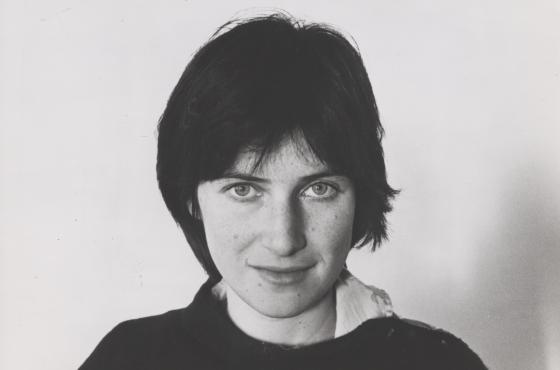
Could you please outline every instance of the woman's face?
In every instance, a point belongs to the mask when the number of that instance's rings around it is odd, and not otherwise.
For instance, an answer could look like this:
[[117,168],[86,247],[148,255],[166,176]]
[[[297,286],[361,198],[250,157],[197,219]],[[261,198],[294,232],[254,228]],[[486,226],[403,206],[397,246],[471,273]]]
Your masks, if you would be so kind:
[[198,198],[210,254],[227,285],[247,304],[262,314],[271,317],[291,317],[302,313],[320,301],[334,284],[342,269],[351,246],[355,201],[353,184],[347,177],[330,172],[328,167],[313,156],[309,149],[301,150],[290,140],[284,140],[258,172],[250,173],[257,154],[245,151],[239,155],[232,169],[219,179],[202,183],[198,186]]

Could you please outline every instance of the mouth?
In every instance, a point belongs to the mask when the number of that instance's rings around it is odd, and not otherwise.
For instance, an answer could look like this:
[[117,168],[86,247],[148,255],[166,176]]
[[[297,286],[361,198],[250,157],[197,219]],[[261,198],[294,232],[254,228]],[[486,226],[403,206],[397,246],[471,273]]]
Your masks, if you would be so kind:
[[280,286],[285,285],[291,285],[299,283],[305,279],[308,273],[313,267],[313,265],[309,265],[305,266],[291,266],[287,267],[269,266],[250,266],[259,274],[262,279],[271,284]]

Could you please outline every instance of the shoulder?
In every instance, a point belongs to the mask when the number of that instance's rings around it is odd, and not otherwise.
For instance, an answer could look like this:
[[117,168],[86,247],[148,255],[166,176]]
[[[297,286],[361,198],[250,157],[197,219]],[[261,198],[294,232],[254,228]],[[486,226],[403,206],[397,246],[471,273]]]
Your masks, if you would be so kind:
[[163,314],[135,319],[125,321],[119,324],[107,334],[104,340],[110,341],[116,344],[120,343],[135,347],[149,346],[159,342],[169,340],[180,334],[181,315],[184,310],[173,310]]
[[395,316],[384,320],[381,326],[372,322],[372,329],[377,325],[377,342],[384,350],[387,360],[392,363],[402,363],[402,367],[395,367],[399,368],[429,369],[483,370],[487,368],[477,354],[462,340],[449,332],[416,320],[404,319]]
[[100,342],[82,366],[80,370],[107,369],[137,369],[144,368],[151,359],[161,358],[162,352],[172,350],[174,346],[185,339],[181,331],[181,322],[182,310],[174,310],[163,314],[125,321],[114,327]]

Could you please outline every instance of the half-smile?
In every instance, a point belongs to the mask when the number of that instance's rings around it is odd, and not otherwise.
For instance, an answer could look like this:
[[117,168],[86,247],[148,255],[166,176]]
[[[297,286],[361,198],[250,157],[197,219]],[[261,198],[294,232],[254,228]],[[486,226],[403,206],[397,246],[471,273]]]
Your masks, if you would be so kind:
[[270,284],[277,286],[287,286],[297,284],[305,280],[307,274],[315,265],[280,267],[272,265],[255,265],[257,266],[252,266],[262,279]]

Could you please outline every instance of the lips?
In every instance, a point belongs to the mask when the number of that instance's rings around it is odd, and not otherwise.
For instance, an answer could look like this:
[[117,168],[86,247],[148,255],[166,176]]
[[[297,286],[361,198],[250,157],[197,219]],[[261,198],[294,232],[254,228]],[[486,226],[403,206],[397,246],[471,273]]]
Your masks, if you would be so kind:
[[313,266],[312,265],[302,266],[292,266],[284,267],[270,266],[264,265],[258,266],[260,265],[256,265],[251,267],[261,270],[265,270],[277,273],[289,273],[301,271],[309,269]]
[[307,266],[290,266],[286,267],[270,266],[250,266],[255,269],[262,279],[271,284],[276,285],[291,285],[296,284],[304,280],[308,273],[314,265]]

